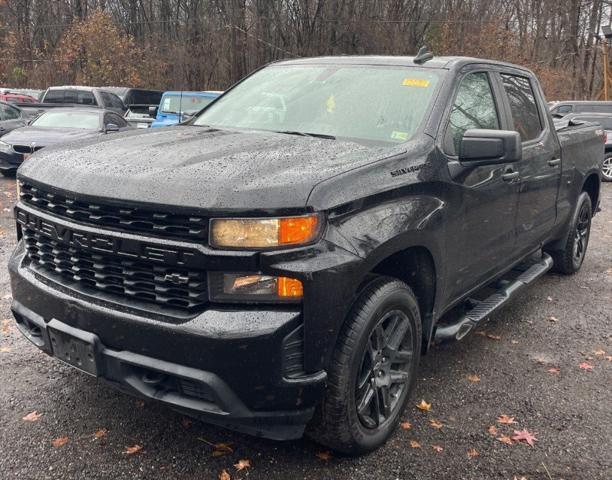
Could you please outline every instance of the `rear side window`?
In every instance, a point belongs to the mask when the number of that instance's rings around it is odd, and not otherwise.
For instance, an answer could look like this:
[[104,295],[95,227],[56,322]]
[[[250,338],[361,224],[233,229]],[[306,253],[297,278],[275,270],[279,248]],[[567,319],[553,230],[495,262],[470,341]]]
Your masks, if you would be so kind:
[[523,142],[537,138],[543,130],[534,92],[528,78],[506,74],[501,74],[502,80],[509,102],[515,130],[518,131]]
[[498,114],[488,75],[485,71],[467,75],[461,82],[451,112],[445,138],[445,151],[452,155],[457,155],[461,141],[465,132],[470,129],[500,129]]
[[570,105],[562,105],[553,110],[553,113],[560,114],[564,114],[571,113],[572,111],[572,106]]

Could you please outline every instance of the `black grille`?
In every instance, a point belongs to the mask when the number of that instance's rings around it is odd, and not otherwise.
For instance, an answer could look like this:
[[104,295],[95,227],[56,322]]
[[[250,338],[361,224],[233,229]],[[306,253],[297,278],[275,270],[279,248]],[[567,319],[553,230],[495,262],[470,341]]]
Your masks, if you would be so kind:
[[28,154],[32,153],[41,149],[43,147],[34,147],[27,145],[13,145],[12,147],[15,152],[22,154]]
[[[200,271],[191,271],[183,268],[169,267],[139,260],[126,259],[115,255],[102,254],[63,244],[29,228],[23,228],[23,234],[31,269],[53,281],[85,293],[100,292],[114,300],[124,304],[129,303],[153,304],[164,308],[192,313],[201,310],[207,300],[206,272]],[[171,279],[181,278],[182,285],[176,285]]]
[[207,241],[208,222],[206,217],[157,211],[150,209],[109,205],[72,199],[62,195],[56,194],[24,182],[21,186],[21,195],[20,200],[26,204],[59,217],[75,221],[80,223],[119,231],[144,233],[165,238],[179,237],[186,240]]

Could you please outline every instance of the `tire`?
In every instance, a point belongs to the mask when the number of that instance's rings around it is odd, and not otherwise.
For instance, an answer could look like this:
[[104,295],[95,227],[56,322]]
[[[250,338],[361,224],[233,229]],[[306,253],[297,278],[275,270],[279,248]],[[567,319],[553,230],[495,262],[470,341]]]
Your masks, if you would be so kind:
[[16,175],[16,170],[4,170],[0,171],[4,177],[14,178]]
[[585,257],[588,245],[590,234],[592,211],[592,207],[590,197],[586,192],[582,192],[578,198],[576,208],[571,221],[571,226],[566,239],[563,250],[551,252],[554,262],[554,270],[559,273],[569,275],[576,273],[581,267]]
[[605,156],[601,171],[602,173],[602,179],[605,181],[612,182],[612,153],[607,153]]
[[[328,372],[328,384],[324,400],[318,408],[307,430],[307,435],[319,443],[347,455],[359,455],[373,450],[384,444],[396,427],[415,384],[421,349],[421,319],[417,301],[411,289],[403,282],[387,277],[378,277],[369,283],[359,296],[341,329]],[[361,404],[361,414],[356,410]]]

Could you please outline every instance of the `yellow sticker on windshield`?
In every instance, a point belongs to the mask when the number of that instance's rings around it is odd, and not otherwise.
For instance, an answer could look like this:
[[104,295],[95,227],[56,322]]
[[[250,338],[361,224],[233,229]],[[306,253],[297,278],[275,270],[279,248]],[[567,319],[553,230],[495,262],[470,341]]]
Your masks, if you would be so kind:
[[333,113],[335,110],[336,105],[334,96],[332,95],[330,95],[327,100],[326,103],[326,109],[328,113]]
[[408,139],[408,134],[407,132],[397,131],[393,131],[391,135],[391,138],[395,140],[402,140],[404,141]]
[[410,78],[405,78],[402,83],[403,86],[406,86],[422,88],[427,88],[429,85],[430,81],[426,79]]

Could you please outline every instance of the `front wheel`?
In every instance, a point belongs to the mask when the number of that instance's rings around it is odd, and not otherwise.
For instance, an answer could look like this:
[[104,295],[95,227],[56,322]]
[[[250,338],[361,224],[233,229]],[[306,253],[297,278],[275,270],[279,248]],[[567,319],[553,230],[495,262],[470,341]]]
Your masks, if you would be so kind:
[[601,171],[602,173],[602,177],[604,181],[612,182],[612,153],[609,153],[605,156]]
[[557,272],[568,275],[577,272],[581,267],[585,257],[588,245],[590,234],[592,211],[591,201],[589,196],[585,191],[579,195],[569,232],[565,242],[563,250],[555,252],[551,252],[554,262],[554,268]]
[[385,277],[379,277],[371,282],[359,296],[340,333],[328,373],[328,385],[324,401],[319,407],[307,432],[314,440],[344,454],[357,455],[376,449],[386,441],[397,425],[415,383],[421,349],[421,319],[417,301],[411,289],[403,282]]

